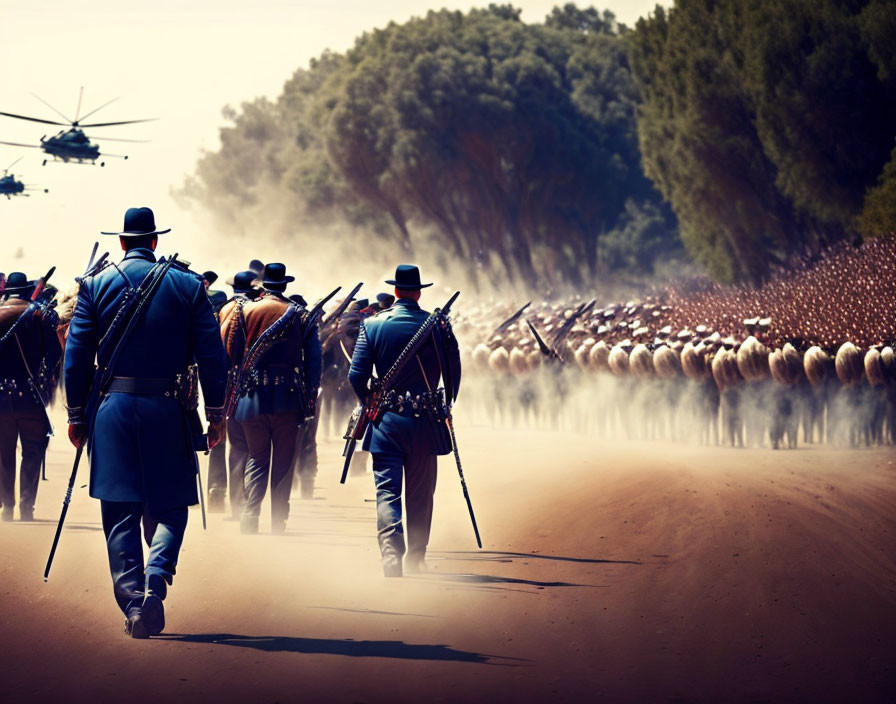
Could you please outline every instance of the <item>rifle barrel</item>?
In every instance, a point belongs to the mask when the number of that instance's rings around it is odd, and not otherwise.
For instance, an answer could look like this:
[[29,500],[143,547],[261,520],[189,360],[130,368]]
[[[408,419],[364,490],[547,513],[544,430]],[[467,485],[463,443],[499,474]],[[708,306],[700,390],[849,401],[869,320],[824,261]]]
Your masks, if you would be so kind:
[[67,513],[76,479],[78,468],[82,454],[84,445],[77,449],[72,471],[64,499],[61,514],[59,519],[43,577],[45,582],[48,581],[49,575],[54,558],[60,538],[63,526]]

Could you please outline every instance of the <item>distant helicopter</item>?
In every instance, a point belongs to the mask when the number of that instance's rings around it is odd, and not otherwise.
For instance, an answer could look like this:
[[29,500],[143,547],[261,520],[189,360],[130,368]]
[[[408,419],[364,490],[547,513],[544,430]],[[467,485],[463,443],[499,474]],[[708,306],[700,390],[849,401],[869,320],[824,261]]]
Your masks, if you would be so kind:
[[[3,170],[3,174],[0,178],[0,195],[4,195],[9,199],[15,195],[19,195],[27,197],[31,194],[25,193],[26,190],[40,190],[28,187],[22,182],[15,179],[14,174],[9,174],[9,169],[21,160],[22,157],[20,157]],[[48,192],[48,189],[43,189],[44,194]]]
[[[69,127],[50,137],[43,136],[38,145],[0,141],[0,144],[41,149],[55,160],[66,162],[95,164],[100,156],[114,157],[127,159],[127,155],[101,154],[99,145],[93,143],[81,128],[93,128],[114,126],[152,121],[156,118],[113,122],[84,124],[81,121],[117,100],[116,98],[81,116],[80,112],[83,93],[83,86],[79,96],[75,120],[70,119],[34,93],[31,94],[63,118],[65,122],[54,121],[31,117],[0,111],[0,115],[40,123]],[[136,140],[109,138],[102,138],[110,141],[131,142],[144,142],[148,140]],[[48,159],[43,159],[43,165],[47,164]],[[100,161],[100,167],[104,166],[105,162]]]

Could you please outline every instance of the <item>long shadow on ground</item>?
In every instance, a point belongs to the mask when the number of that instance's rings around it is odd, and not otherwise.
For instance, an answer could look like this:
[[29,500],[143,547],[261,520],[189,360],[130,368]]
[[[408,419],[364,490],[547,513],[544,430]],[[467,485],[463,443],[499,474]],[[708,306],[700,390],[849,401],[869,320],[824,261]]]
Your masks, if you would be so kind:
[[307,654],[326,654],[353,657],[370,657],[415,660],[450,661],[488,664],[495,657],[503,661],[516,659],[489,655],[455,649],[445,645],[409,644],[402,641],[378,641],[343,639],[327,639],[274,636],[252,636],[222,633],[208,634],[166,634],[155,638],[162,640],[203,644],[217,644],[248,648],[269,652],[287,652]]
[[484,561],[511,562],[515,559],[535,559],[577,563],[600,564],[624,564],[641,565],[640,561],[626,560],[614,560],[594,558],[587,558],[569,557],[528,553],[497,551],[433,551],[428,553],[434,557],[448,560],[471,561]]
[[428,573],[420,575],[420,579],[435,581],[443,581],[482,585],[501,585],[505,584],[533,586],[538,588],[553,587],[595,587],[599,585],[580,584],[560,581],[545,581],[490,575],[454,573]]

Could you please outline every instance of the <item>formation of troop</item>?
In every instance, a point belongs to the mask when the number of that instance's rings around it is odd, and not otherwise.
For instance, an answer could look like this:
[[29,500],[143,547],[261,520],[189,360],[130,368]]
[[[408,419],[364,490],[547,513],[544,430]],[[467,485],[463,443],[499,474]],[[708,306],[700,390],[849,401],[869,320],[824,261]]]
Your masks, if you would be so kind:
[[[14,519],[17,441],[23,446],[19,499],[20,519],[31,521],[51,426],[47,408],[58,386],[68,410],[68,436],[76,452],[65,500],[44,576],[48,578],[84,450],[90,459],[90,496],[99,499],[115,599],[125,618],[125,633],[138,639],[156,635],[165,628],[164,600],[175,575],[190,508],[204,498],[197,453],[208,453],[208,511],[230,511],[243,534],[258,534],[263,501],[269,495],[271,532],[285,532],[294,486],[305,499],[312,498],[317,467],[316,436],[323,405],[349,423],[346,467],[363,474],[369,452],[377,494],[377,534],[386,578],[425,569],[436,479],[436,456],[453,453],[461,470],[450,412],[460,386],[460,353],[447,316],[449,305],[429,313],[418,304],[426,284],[415,266],[402,264],[374,304],[354,297],[361,285],[337,302],[338,289],[312,306],[287,288],[295,280],[282,264],[255,261],[228,280],[232,295],[213,288],[218,278],[214,272],[196,273],[176,257],[156,257],[158,238],[170,230],[157,228],[152,209],[129,208],[121,231],[101,233],[118,236],[124,255],[116,264],[93,251],[87,269],[72,290],[61,294],[50,282],[53,271],[33,282],[20,271],[0,278],[4,298],[0,304],[0,488],[4,521]],[[199,416],[200,399],[204,404],[206,426]],[[355,439],[364,449],[352,458]]]
[[[116,264],[94,248],[86,271],[66,293],[55,289],[51,270],[35,281],[18,271],[0,277],[0,496],[3,520],[32,520],[47,447],[54,430],[47,408],[56,394],[64,397],[76,457],[44,578],[48,577],[84,450],[90,461],[90,496],[99,499],[114,593],[130,636],[144,639],[165,627],[163,603],[176,571],[190,507],[206,497],[209,512],[229,512],[244,535],[257,534],[265,525],[261,507],[269,500],[271,533],[286,532],[292,495],[312,499],[318,470],[317,433],[341,434],[348,419],[342,479],[372,470],[376,491],[378,540],[385,577],[425,569],[436,480],[436,457],[453,453],[477,542],[482,545],[462,470],[452,419],[463,367],[476,378],[461,403],[472,422],[538,424],[638,440],[663,439],[744,446],[795,447],[800,440],[852,446],[896,443],[896,242],[880,241],[830,250],[755,288],[730,288],[698,281],[645,298],[606,306],[578,296],[563,301],[511,306],[481,301],[447,317],[457,295],[430,313],[419,306],[426,287],[416,266],[401,265],[375,300],[357,298],[361,284],[342,296],[339,287],[312,305],[288,288],[296,281],[283,264],[254,261],[226,281],[232,292],[219,290],[215,272],[194,273],[184,261],[155,254],[161,231],[150,208],[131,208],[116,235],[125,254]],[[206,489],[202,485],[197,453],[209,453]],[[23,448],[16,497],[16,444]]]
[[638,439],[662,439],[744,446],[795,447],[798,442],[872,446],[896,443],[896,242],[881,239],[858,246],[843,246],[802,263],[759,288],[726,287],[699,281],[643,299],[604,306],[578,297],[562,302],[527,305],[518,310],[499,304],[481,304],[456,316],[455,325],[470,373],[482,379],[465,394],[465,411],[480,414],[480,421],[509,424],[541,423]]

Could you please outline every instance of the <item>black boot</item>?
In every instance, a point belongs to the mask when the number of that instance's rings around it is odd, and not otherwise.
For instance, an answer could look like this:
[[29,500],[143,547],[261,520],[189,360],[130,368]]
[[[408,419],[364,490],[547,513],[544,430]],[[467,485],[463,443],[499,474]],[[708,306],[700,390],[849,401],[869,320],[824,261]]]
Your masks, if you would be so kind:
[[142,620],[148,635],[158,635],[164,630],[165,622],[163,601],[167,593],[167,584],[161,575],[151,573],[147,575],[145,595],[142,607]]
[[125,634],[130,637],[136,639],[145,639],[149,637],[149,633],[147,629],[145,621],[143,619],[143,612],[141,607],[133,607],[128,610],[126,617],[125,630]]

